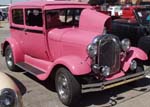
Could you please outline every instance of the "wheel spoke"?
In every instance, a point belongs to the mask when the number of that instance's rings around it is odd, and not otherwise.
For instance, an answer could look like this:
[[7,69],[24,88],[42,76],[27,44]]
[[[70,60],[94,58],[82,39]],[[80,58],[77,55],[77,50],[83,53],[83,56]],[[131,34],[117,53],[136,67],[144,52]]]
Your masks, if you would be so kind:
[[12,58],[12,54],[13,53],[9,52],[7,58],[7,63],[10,67],[11,66],[13,65]]
[[60,95],[60,96],[62,99],[66,99],[68,96],[69,91],[68,88],[69,90],[67,79],[64,75],[60,75],[58,79],[58,91]]

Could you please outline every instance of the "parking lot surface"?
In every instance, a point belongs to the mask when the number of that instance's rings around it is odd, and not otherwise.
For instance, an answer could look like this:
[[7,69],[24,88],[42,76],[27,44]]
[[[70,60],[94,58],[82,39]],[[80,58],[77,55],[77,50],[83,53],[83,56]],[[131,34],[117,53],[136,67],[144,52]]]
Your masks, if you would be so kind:
[[[99,92],[85,93],[82,95],[82,98],[79,103],[76,107],[112,107],[110,106],[119,107],[150,107],[150,80],[149,78],[145,78],[145,79],[140,80],[135,83],[131,84],[128,84],[117,87],[103,91]],[[4,72],[11,76],[18,85],[20,89],[23,96],[23,107],[65,107],[59,100],[56,93],[52,91],[48,88],[48,84],[45,84],[44,80],[43,82],[39,81],[31,75],[23,71],[13,72],[9,71],[6,66],[4,57],[0,56],[0,72]],[[7,21],[3,22],[0,22],[0,43],[7,37],[10,35],[9,30],[9,26],[7,22]]]

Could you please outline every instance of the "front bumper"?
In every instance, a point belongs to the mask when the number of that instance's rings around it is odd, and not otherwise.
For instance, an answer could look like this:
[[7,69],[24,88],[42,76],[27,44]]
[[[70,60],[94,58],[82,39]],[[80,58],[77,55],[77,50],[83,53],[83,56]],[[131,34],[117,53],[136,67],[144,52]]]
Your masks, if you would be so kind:
[[141,79],[146,77],[146,74],[147,76],[150,72],[147,70],[145,70],[145,71],[134,74],[128,75],[123,77],[108,81],[106,81],[98,83],[86,84],[82,85],[82,93],[90,92],[99,91],[105,90],[111,88],[125,84],[131,82]]

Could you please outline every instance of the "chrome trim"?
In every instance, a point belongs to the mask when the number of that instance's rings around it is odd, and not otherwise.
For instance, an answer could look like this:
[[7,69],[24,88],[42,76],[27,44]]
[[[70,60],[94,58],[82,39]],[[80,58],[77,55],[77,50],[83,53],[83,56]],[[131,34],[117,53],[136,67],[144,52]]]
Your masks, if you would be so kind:
[[149,73],[146,71],[141,71],[141,72],[134,74],[129,75],[115,79],[113,80],[96,83],[90,84],[83,84],[82,87],[82,92],[84,93],[89,92],[100,91],[104,90],[118,86],[128,83],[134,81],[144,78],[145,78],[145,76]]
[[[114,57],[115,61],[113,61],[114,63],[112,66],[108,66],[111,68],[111,73],[110,74],[114,73],[118,71],[119,71],[120,67],[120,55],[121,51],[120,46],[120,40],[118,39],[119,38],[113,35],[108,34],[103,36],[102,36],[100,40],[99,40],[97,56],[97,62],[96,63],[100,66],[107,66],[109,65],[101,65],[101,60],[102,62],[101,58],[100,58],[103,53],[101,53],[102,45],[103,44],[105,44],[102,42],[106,41],[105,43],[107,44],[108,42],[107,41],[112,41],[113,42],[115,46],[112,48],[116,49],[114,50],[115,54],[114,55],[115,59]],[[106,60],[110,60],[108,59],[106,58]]]

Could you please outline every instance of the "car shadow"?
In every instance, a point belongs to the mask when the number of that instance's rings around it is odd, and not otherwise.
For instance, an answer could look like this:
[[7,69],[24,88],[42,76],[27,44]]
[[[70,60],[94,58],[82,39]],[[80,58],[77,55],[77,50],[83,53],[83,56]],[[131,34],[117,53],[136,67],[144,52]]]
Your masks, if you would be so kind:
[[118,104],[119,101],[125,100],[125,96],[121,96],[119,95],[128,91],[133,90],[137,91],[144,92],[150,91],[150,86],[149,89],[145,86],[149,86],[150,84],[150,79],[146,78],[143,79],[139,80],[134,82],[123,85],[109,89],[107,90],[94,92],[84,93],[82,97],[81,101],[79,105],[75,105],[78,107],[84,107],[92,105],[101,105],[103,107],[108,107],[113,106],[117,104]]
[[26,88],[19,80],[12,76],[8,74],[7,74],[14,82],[18,87],[20,91],[22,96],[26,93],[27,89]]
[[47,89],[51,91],[56,92],[55,88],[51,86],[50,82],[49,84],[50,79],[49,78],[43,81],[41,81],[31,74],[27,72],[22,73],[31,79],[39,83]]
[[[140,80],[139,80],[135,82],[123,85],[109,89],[103,91],[91,92],[86,93],[82,93],[82,97],[80,101],[77,105],[71,106],[74,107],[85,107],[93,105],[101,105],[101,107],[108,107],[113,106],[117,104],[118,104],[118,102],[126,98],[124,96],[120,96],[118,95],[126,92],[127,92],[131,90],[139,91],[143,92],[147,92],[147,86],[150,85],[150,79],[145,78]],[[23,73],[27,76],[33,80],[37,82],[46,88],[51,91],[55,91],[48,88],[50,87],[47,81],[46,82],[44,81],[40,81],[35,77],[32,75],[28,73]],[[141,89],[136,89],[136,88],[140,88]]]

